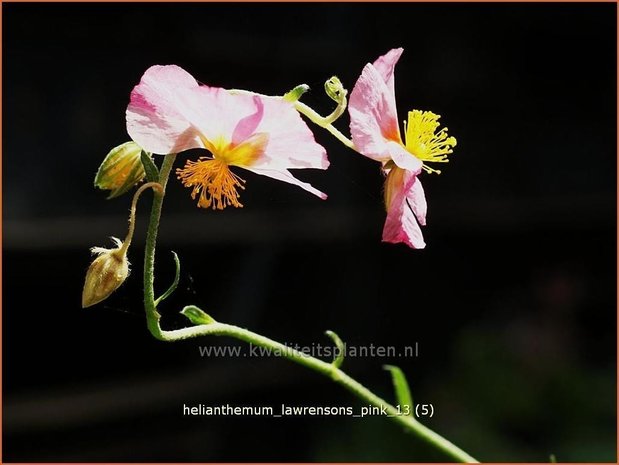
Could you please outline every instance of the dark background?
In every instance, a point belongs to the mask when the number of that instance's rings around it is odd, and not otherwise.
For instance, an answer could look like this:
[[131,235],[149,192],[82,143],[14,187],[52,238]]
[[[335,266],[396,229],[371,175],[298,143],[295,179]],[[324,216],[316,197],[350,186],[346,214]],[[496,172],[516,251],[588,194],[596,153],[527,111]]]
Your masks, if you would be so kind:
[[[396,363],[407,373],[416,402],[432,402],[437,412],[428,425],[483,461],[547,461],[552,453],[561,461],[616,461],[616,361],[616,4],[9,4],[3,9],[3,461],[442,461],[446,459],[385,419],[313,418],[182,417],[182,405],[362,405],[331,381],[282,359],[200,358],[198,344],[235,345],[235,341],[215,338],[168,344],[156,341],[146,331],[141,303],[141,256],[148,201],[139,206],[138,235],[130,252],[134,274],[107,302],[83,311],[79,306],[90,246],[109,246],[108,235],[124,237],[130,197],[109,201],[91,186],[100,161],[110,149],[128,139],[123,118],[130,91],[150,65],[176,63],[207,84],[278,95],[305,81],[314,90],[302,99],[325,114],[333,107],[320,88],[333,73],[351,90],[364,64],[397,46],[406,48],[396,71],[396,92],[401,120],[413,108],[438,112],[459,144],[442,176],[422,175],[429,204],[425,251],[379,242],[384,218],[378,164],[343,147],[321,128],[315,128],[316,139],[327,148],[332,165],[327,172],[297,171],[298,176],[330,194],[326,203],[294,187],[245,172],[244,210],[200,211],[177,181],[171,182],[160,232],[157,289],[165,289],[173,276],[170,249],[178,252],[183,265],[180,290],[160,308],[168,329],[186,324],[177,314],[184,304],[196,303],[221,321],[234,323],[291,344],[329,343],[322,331],[332,328],[350,345],[420,345],[420,357],[347,359],[343,368],[379,394],[394,399],[384,363]],[[346,116],[335,124],[348,134]]]

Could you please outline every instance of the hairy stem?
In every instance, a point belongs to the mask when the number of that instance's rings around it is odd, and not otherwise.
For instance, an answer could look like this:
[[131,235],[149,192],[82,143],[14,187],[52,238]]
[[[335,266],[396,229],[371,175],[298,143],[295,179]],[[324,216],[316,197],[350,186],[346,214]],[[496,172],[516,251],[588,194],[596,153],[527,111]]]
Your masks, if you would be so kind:
[[250,344],[268,349],[273,353],[279,354],[290,360],[313,370],[335,381],[364,401],[377,407],[385,409],[389,418],[403,426],[406,430],[438,448],[451,458],[459,462],[478,463],[475,459],[452,443],[419,422],[414,416],[404,415],[394,406],[373,393],[357,381],[331,363],[324,362],[278,342],[253,332],[236,326],[220,323],[211,323],[213,324],[194,326],[172,331],[159,331],[159,339],[166,341],[175,341],[202,336],[226,336],[241,340]]
[[119,250],[119,254],[124,255],[131,243],[135,229],[135,221],[137,205],[139,198],[144,191],[150,188],[159,193],[162,193],[162,186],[157,182],[150,182],[141,186],[134,194],[130,210],[129,225],[128,232],[122,246]]
[[147,236],[144,265],[144,299],[148,329],[155,338],[169,342],[204,336],[226,336],[268,349],[331,379],[345,388],[364,401],[379,408],[385,409],[389,418],[398,423],[411,433],[440,450],[455,461],[467,463],[478,463],[474,458],[458,447],[422,424],[412,415],[403,415],[398,409],[370,391],[335,365],[307,355],[290,347],[248,330],[232,325],[215,322],[169,331],[163,330],[160,325],[160,316],[156,308],[154,293],[154,270],[156,241],[166,184],[176,155],[167,155],[161,167],[159,182],[162,187],[161,192],[155,192]]
[[161,190],[155,192],[151,211],[149,224],[146,241],[144,263],[144,302],[148,328],[154,336],[159,330],[159,320],[160,316],[156,309],[154,293],[154,274],[155,252],[157,236],[165,190],[171,169],[177,154],[170,154],[165,156],[160,172],[159,183],[161,186]]

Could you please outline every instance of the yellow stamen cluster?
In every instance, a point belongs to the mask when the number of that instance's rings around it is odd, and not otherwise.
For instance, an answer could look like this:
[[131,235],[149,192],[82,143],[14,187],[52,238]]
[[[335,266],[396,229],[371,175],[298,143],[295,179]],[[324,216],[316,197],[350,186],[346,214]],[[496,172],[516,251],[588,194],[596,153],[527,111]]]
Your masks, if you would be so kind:
[[[456,138],[447,136],[448,127],[443,128],[436,132],[440,124],[438,121],[441,116],[428,111],[413,110],[408,113],[408,121],[405,125],[406,140],[405,145],[407,150],[424,162],[428,162],[444,163],[448,162],[448,155],[453,152],[452,148],[457,144]],[[440,174],[441,172],[428,166],[424,163],[422,168],[430,173],[435,173]]]
[[193,187],[191,195],[193,200],[199,195],[198,207],[222,210],[228,206],[233,206],[238,208],[243,206],[238,199],[240,196],[236,189],[244,189],[244,180],[232,172],[226,162],[216,158],[210,159],[202,156],[198,161],[187,161],[184,169],[177,169],[177,175],[185,187]]

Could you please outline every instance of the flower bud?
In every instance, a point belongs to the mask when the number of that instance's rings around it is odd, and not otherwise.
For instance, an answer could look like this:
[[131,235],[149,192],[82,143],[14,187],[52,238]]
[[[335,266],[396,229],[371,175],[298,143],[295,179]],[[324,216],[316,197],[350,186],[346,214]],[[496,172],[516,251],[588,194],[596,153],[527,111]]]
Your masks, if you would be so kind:
[[90,307],[104,300],[112,294],[125,280],[129,273],[129,263],[126,256],[126,249],[123,245],[123,242],[116,238],[111,239],[116,243],[117,248],[111,249],[107,249],[99,247],[92,247],[91,252],[98,257],[91,264],[87,272],[82,297],[82,308]]
[[110,190],[109,199],[122,195],[143,179],[145,175],[145,171],[141,159],[142,148],[134,142],[130,141],[113,148],[108,154],[100,166],[94,182],[95,187],[105,190]]
[[325,91],[330,98],[339,104],[346,101],[346,97],[348,92],[344,87],[341,82],[337,76],[333,76],[326,81],[324,85]]
[[325,82],[324,87],[326,94],[337,103],[336,109],[328,116],[324,118],[324,124],[331,124],[337,120],[345,111],[347,106],[347,91],[343,86],[341,82],[337,76],[333,76]]

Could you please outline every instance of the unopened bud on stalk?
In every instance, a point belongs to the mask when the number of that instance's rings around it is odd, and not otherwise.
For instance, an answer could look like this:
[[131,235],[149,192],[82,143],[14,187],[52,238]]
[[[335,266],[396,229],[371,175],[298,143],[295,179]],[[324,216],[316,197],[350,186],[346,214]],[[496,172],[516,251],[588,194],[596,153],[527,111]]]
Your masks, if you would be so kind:
[[127,251],[131,243],[135,228],[135,218],[138,199],[145,190],[152,189],[162,195],[163,191],[162,185],[156,182],[149,182],[141,186],[133,196],[130,212],[128,233],[124,241],[111,237],[117,248],[110,249],[95,247],[91,248],[92,254],[97,256],[88,269],[82,295],[82,309],[94,305],[106,299],[125,281],[129,274],[129,263],[127,257]]
[[145,172],[141,157],[142,148],[134,142],[130,141],[116,147],[109,152],[100,166],[95,179],[95,187],[110,191],[109,199],[120,196],[128,191],[145,177]]
[[331,124],[337,120],[345,111],[347,107],[347,91],[343,86],[341,82],[337,76],[333,76],[325,82],[324,87],[325,91],[329,97],[337,103],[337,107],[331,114],[324,118],[324,124]]
[[346,97],[348,92],[344,87],[340,80],[337,76],[333,76],[326,81],[324,85],[325,91],[330,98],[339,104],[346,101]]
[[127,257],[127,250],[122,241],[113,237],[112,238],[117,247],[112,249],[97,247],[90,248],[93,255],[98,255],[92,263],[87,272],[82,297],[82,308],[90,307],[108,298],[125,280],[129,274],[129,263]]

